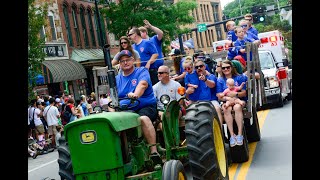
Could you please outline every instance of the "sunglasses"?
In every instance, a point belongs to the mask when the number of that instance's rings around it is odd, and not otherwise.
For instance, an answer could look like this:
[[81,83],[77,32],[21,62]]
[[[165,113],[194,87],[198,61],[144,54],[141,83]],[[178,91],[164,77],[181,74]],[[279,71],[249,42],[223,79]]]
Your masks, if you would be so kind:
[[184,70],[188,70],[187,71],[191,70],[191,67],[185,67]]
[[132,60],[131,58],[127,58],[129,59],[119,60],[119,63],[126,63]]
[[229,69],[232,67],[230,66],[225,66],[227,67],[222,67],[221,66],[222,70]]
[[203,65],[198,65],[200,66],[195,66],[195,69],[198,69],[200,67],[201,68],[205,66]]
[[128,42],[122,42],[119,44],[128,44]]
[[129,37],[135,33],[129,33],[131,34],[127,34],[127,37]]
[[246,19],[244,20],[252,21],[252,19]]
[[222,66],[216,65],[216,67],[220,67]]
[[246,23],[245,25],[241,25],[242,28],[246,28],[248,25]]
[[158,74],[163,74],[168,72],[158,72]]

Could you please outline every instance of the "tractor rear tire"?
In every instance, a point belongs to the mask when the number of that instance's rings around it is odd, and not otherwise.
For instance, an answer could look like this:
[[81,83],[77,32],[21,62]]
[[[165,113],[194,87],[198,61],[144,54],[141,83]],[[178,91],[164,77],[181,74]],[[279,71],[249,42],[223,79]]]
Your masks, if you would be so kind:
[[250,123],[250,117],[249,119],[245,118],[244,121],[244,125],[246,130],[248,142],[255,142],[260,141],[261,137],[260,127],[259,125],[257,112],[256,108],[252,108],[252,114],[253,122],[251,126]]
[[229,179],[227,157],[224,140],[224,135],[223,135],[219,119],[216,111],[214,107],[210,102],[204,101],[192,103],[187,109],[187,112],[185,118],[186,126],[185,130],[186,136],[187,147],[189,154],[189,164],[191,168],[193,179],[195,180],[199,179],[204,180],[225,179]]
[[59,174],[61,178],[61,180],[75,180],[75,178],[73,174],[73,170],[72,165],[69,148],[64,136],[63,136],[59,138],[59,143],[58,152],[59,156],[58,160],[59,168]]
[[179,160],[170,160],[166,162],[165,163],[163,167],[162,176],[162,180],[186,180],[187,178],[184,168],[182,164]]

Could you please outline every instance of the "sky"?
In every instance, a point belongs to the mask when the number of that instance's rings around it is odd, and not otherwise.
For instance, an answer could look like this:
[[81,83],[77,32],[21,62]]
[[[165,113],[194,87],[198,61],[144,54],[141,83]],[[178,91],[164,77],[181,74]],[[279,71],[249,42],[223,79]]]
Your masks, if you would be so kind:
[[235,1],[233,0],[220,0],[221,4],[222,11],[224,8],[224,6],[230,2]]

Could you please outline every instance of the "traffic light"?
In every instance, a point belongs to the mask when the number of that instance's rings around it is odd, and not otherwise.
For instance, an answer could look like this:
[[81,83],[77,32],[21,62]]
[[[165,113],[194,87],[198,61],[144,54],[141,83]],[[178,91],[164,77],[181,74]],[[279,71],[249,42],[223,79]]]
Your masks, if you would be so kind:
[[253,22],[256,23],[260,23],[265,21],[266,6],[255,6],[253,7],[252,8],[252,13],[256,13],[255,14],[253,17]]

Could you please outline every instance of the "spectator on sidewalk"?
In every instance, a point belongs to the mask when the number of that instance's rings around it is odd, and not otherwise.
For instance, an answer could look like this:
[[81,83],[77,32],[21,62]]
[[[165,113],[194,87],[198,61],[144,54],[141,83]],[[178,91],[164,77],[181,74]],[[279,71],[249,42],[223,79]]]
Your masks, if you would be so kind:
[[57,133],[57,129],[56,128],[58,125],[58,118],[60,118],[60,112],[59,112],[57,107],[53,104],[55,104],[55,100],[54,98],[50,98],[49,101],[50,105],[45,108],[43,113],[48,125],[48,132],[49,136],[52,141],[52,146],[55,147],[56,145],[55,137]]

